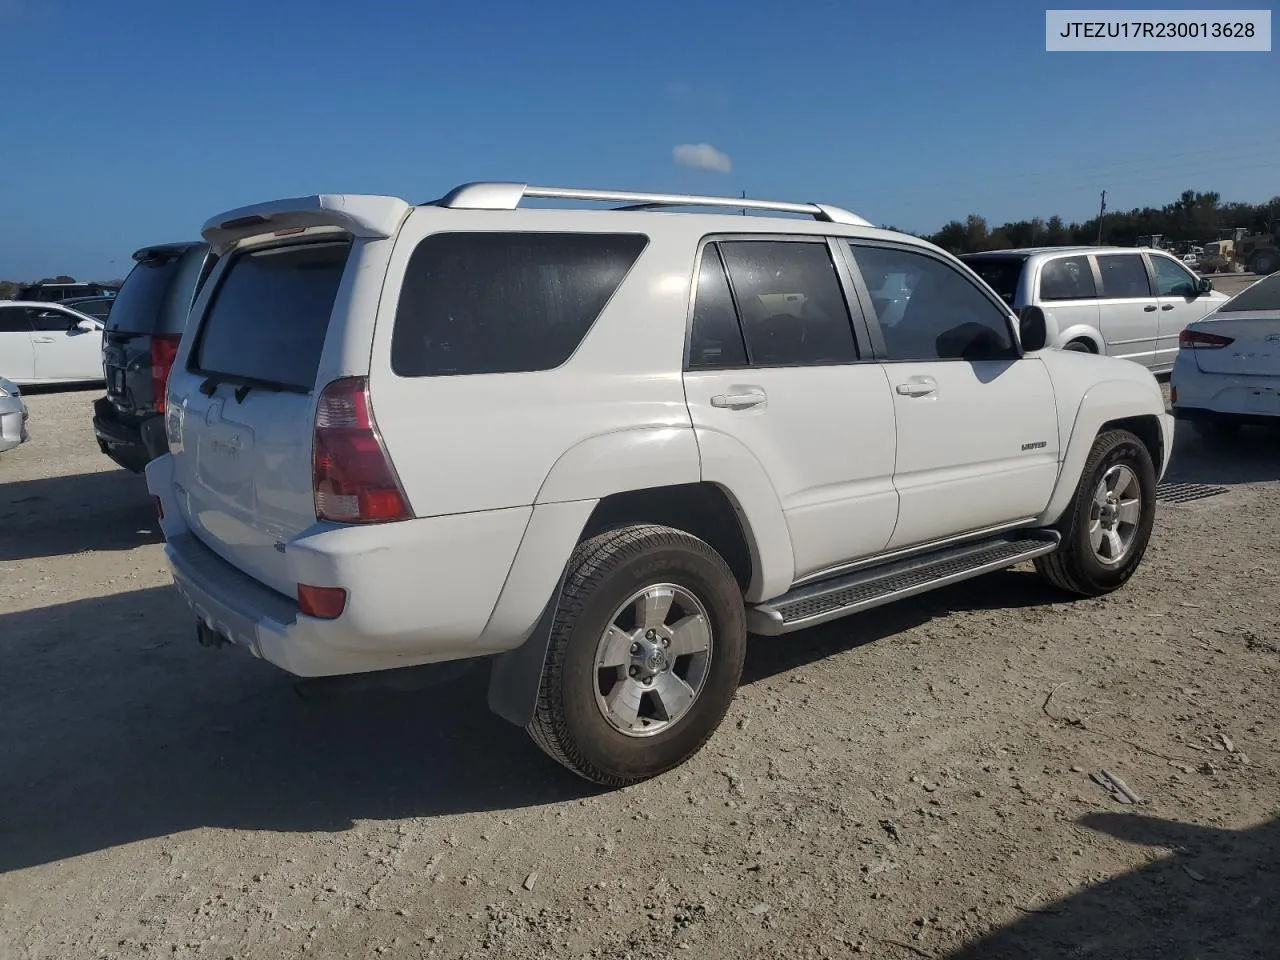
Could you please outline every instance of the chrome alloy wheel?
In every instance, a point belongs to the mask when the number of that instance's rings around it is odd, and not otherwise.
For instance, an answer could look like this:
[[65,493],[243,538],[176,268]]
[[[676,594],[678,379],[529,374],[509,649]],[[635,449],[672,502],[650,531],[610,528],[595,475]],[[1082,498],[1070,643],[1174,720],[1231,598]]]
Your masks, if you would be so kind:
[[1117,464],[1106,471],[1095,489],[1090,511],[1089,528],[1090,543],[1096,557],[1104,566],[1117,566],[1127,558],[1135,541],[1142,512],[1142,493],[1137,474],[1127,465]]
[[596,655],[596,702],[607,721],[618,731],[633,737],[653,736],[680,721],[690,710],[707,681],[712,655],[712,629],[704,604],[685,589],[672,584],[656,584],[637,592],[615,610],[609,626],[599,640]]

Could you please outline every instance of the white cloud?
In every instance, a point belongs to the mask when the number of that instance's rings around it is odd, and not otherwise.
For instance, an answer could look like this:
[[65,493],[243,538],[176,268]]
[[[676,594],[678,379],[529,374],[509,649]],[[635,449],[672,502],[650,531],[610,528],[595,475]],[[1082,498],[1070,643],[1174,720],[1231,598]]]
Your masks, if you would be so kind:
[[676,163],[693,168],[728,174],[732,168],[731,158],[725,153],[706,143],[699,144],[681,144],[673,148],[673,157]]

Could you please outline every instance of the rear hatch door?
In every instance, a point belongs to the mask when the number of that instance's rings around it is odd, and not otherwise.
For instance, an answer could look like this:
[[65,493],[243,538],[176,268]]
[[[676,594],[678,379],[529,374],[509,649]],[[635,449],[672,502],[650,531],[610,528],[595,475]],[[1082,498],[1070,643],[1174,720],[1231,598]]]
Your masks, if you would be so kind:
[[281,593],[291,596],[297,591],[286,564],[285,544],[316,523],[312,485],[311,448],[316,386],[328,330],[352,248],[350,236],[331,233],[324,237],[270,243],[231,253],[212,283],[199,323],[183,344],[187,362],[173,373],[169,432],[179,502],[194,533],[224,559]]

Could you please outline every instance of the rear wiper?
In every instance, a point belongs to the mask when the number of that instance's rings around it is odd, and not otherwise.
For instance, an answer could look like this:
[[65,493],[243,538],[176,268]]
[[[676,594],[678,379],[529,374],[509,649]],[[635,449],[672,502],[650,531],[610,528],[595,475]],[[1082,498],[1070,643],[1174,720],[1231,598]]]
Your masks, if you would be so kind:
[[213,376],[207,376],[200,385],[199,390],[202,394],[208,397],[212,396],[222,382]]
[[252,389],[259,388],[265,389],[271,392],[276,393],[282,392],[284,388],[277,384],[254,381],[245,381],[238,386],[234,393],[234,397],[238,405],[242,403],[244,399]]

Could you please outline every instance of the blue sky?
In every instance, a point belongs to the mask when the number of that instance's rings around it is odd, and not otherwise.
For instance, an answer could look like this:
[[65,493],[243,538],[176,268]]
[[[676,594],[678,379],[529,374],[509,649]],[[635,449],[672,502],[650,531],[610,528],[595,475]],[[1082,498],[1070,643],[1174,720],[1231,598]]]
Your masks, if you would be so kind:
[[[194,236],[207,216],[244,203],[314,192],[392,193],[419,202],[472,179],[516,179],[560,185],[669,190],[832,202],[906,229],[926,231],[975,211],[994,223],[1036,215],[1083,219],[1094,214],[1103,187],[1113,210],[1167,202],[1184,189],[1218,190],[1226,198],[1259,202],[1280,193],[1280,111],[1274,94],[1280,53],[1046,54],[1043,5],[1005,0],[967,8],[955,3],[857,3],[846,0],[695,2],[416,2],[316,0],[128,0],[0,0],[0,82],[9,121],[0,154],[0,278],[22,279],[65,272],[82,279],[123,276],[135,247]],[[729,158],[728,172],[689,168],[674,161],[675,146],[709,144]]]

